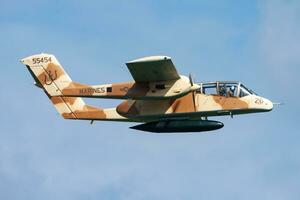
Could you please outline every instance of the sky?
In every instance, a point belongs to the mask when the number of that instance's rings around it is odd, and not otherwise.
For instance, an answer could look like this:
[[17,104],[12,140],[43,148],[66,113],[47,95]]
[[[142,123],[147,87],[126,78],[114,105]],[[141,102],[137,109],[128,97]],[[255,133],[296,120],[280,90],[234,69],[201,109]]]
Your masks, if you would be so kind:
[[[235,0],[171,1],[146,0],[142,1],[29,1],[1,0],[0,13],[0,56],[2,63],[0,70],[0,103],[2,107],[0,118],[0,199],[16,200],[21,199],[63,199],[67,200],[120,199],[175,199],[235,199],[300,200],[300,143],[299,126],[300,48],[300,0],[239,1]],[[224,122],[225,127],[214,132],[181,134],[153,134],[127,129],[135,123],[95,122],[92,126],[86,121],[70,121],[62,119],[43,92],[34,86],[31,76],[19,60],[24,57],[42,52],[54,54],[74,81],[89,84],[100,84],[132,80],[124,62],[145,56],[158,55],[170,55],[179,72],[186,75],[192,73],[197,82],[221,80],[239,80],[259,94],[275,102],[284,102],[283,106],[276,106],[272,112],[228,117],[210,118]],[[90,104],[106,108],[118,105],[118,100],[86,100]]]

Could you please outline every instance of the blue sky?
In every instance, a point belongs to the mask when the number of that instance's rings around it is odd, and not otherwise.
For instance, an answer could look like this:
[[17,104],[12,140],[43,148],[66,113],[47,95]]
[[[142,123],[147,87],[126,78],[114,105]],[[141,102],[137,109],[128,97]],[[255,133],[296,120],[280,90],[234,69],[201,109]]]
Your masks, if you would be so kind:
[[[0,199],[188,199],[300,199],[300,170],[299,102],[300,72],[300,1],[281,1],[153,1],[27,1],[3,0],[0,9],[0,52],[1,58],[0,101],[2,108],[0,119]],[[43,93],[33,86],[31,77],[19,60],[23,57],[40,52],[54,53],[74,81],[90,84],[97,84],[131,80],[130,75],[124,63],[135,58],[151,55],[170,55],[181,74],[193,73],[197,81],[226,80],[240,80],[259,94],[275,101],[285,102],[284,106],[277,107],[270,113],[217,118],[225,124],[224,128],[213,132],[194,134],[149,134],[128,129],[133,123],[96,122],[92,125],[85,121],[68,121],[61,118]],[[117,106],[118,101],[101,100],[87,100],[91,104],[103,107]]]

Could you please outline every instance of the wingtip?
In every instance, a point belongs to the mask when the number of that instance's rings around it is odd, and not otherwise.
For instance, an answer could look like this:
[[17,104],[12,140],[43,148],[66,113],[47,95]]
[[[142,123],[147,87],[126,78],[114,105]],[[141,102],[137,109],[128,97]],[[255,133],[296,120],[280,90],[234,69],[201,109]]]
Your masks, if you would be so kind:
[[159,55],[157,56],[149,56],[140,58],[127,62],[128,64],[133,63],[151,62],[166,60],[170,60],[172,58],[168,56]]

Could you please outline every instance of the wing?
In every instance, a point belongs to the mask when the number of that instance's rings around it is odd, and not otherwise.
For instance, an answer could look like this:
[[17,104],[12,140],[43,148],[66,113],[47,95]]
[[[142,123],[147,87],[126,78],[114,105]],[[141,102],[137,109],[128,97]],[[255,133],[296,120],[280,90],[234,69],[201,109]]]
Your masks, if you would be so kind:
[[162,81],[175,80],[180,78],[180,77],[170,57],[164,56],[153,56],[149,57],[146,57],[134,60],[127,63],[126,64],[131,74],[136,82],[155,82]]

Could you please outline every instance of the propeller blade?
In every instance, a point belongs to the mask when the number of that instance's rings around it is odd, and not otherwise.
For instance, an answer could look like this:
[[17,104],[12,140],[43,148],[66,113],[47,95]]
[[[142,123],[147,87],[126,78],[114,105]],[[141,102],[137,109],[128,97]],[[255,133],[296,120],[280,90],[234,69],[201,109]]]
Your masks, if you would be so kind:
[[[196,112],[196,103],[195,100],[196,102],[195,95],[195,91],[192,91],[192,97],[194,109]],[[192,88],[194,85],[193,79],[191,74],[191,72],[189,75],[189,80]]]
[[192,97],[193,101],[194,111],[196,111],[196,102],[194,101],[196,101],[195,97],[196,99],[195,95],[195,91],[192,91]]
[[192,87],[193,85],[193,81],[192,76],[193,75],[189,74],[189,80]]

